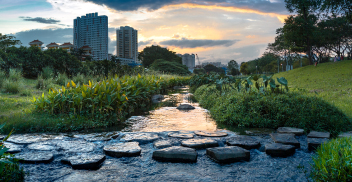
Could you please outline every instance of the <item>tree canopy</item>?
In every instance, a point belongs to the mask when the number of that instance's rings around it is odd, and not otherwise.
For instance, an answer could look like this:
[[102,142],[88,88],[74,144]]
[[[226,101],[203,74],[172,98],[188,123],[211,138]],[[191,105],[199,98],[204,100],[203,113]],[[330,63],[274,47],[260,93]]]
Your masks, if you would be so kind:
[[158,45],[156,46],[152,45],[152,46],[144,48],[143,51],[140,52],[138,58],[141,60],[144,67],[149,67],[155,60],[160,59],[161,59],[172,62],[177,62],[181,64],[182,64],[182,58],[176,55],[176,53],[167,49],[168,48],[163,48]]
[[7,50],[5,49],[11,46],[18,45],[22,44],[21,43],[19,40],[15,40],[15,37],[14,36],[2,35],[0,32],[0,49],[3,50]]

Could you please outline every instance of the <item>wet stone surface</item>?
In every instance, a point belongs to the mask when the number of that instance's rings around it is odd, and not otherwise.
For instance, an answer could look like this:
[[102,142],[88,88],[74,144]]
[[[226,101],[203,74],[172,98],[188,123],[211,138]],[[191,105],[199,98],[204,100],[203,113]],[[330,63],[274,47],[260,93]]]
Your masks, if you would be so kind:
[[139,156],[141,153],[141,149],[138,143],[139,142],[129,142],[125,143],[117,143],[105,146],[103,150],[104,150],[105,154],[106,154],[113,157],[128,157]]
[[215,147],[219,146],[219,145],[217,141],[212,139],[205,138],[203,139],[193,139],[183,140],[181,143],[182,146],[193,148],[199,149],[203,149],[211,147]]
[[102,164],[106,158],[106,156],[104,155],[94,154],[84,153],[84,154],[72,156],[65,158],[64,157],[61,161],[62,163],[71,165],[73,169],[89,169],[94,170],[99,169],[99,168]]
[[49,152],[30,152],[26,153],[19,153],[15,155],[15,159],[16,158],[20,160],[20,162],[27,163],[50,163],[54,158],[53,154]]
[[294,134],[285,134],[274,133],[270,134],[271,137],[275,143],[279,143],[287,145],[292,145],[296,147],[296,148],[300,148],[300,142],[296,139]]
[[175,147],[170,147],[162,149],[157,150],[153,152],[153,159],[160,160],[158,161],[177,162],[196,162],[197,160],[197,153],[195,149],[193,149],[185,147],[177,146],[173,146]]
[[37,142],[45,141],[53,138],[53,136],[45,135],[32,135],[26,134],[24,135],[12,135],[8,138],[7,142],[9,142],[17,144],[29,144]]
[[338,137],[341,137],[339,138],[344,137],[352,137],[352,131],[348,131],[350,132],[345,132],[338,135]]
[[110,133],[100,134],[102,133],[85,134],[77,134],[72,137],[79,138],[81,138],[85,140],[90,142],[103,141],[108,141],[112,139],[117,138],[119,135],[119,133],[115,132],[108,132]]
[[226,147],[220,147],[210,148],[206,149],[206,154],[216,161],[220,163],[229,163],[243,161],[249,161],[250,159],[250,152],[247,150],[240,147],[234,146],[228,146]]
[[329,139],[330,137],[330,133],[328,132],[322,132],[312,131],[306,136],[309,138],[325,138]]
[[153,133],[129,133],[122,137],[122,139],[123,141],[130,142],[132,141],[142,143],[140,144],[148,143],[152,142],[160,138],[157,134]]
[[44,143],[36,143],[28,145],[27,148],[31,150],[38,150],[47,151],[51,151],[56,149],[56,147],[52,145],[53,144],[46,142],[42,142]]
[[241,135],[236,136],[232,137],[226,141],[227,145],[232,146],[238,146],[248,150],[258,148],[260,147],[260,142],[258,141],[254,138],[249,136]]
[[317,149],[319,146],[325,142],[330,141],[326,138],[309,138],[307,139],[308,145],[308,150],[312,151]]
[[22,151],[23,150],[23,146],[21,145],[19,145],[7,142],[4,142],[4,146],[7,148],[9,148],[9,150],[7,152],[11,154],[18,153]]
[[266,154],[271,155],[273,157],[287,157],[293,155],[295,152],[295,146],[291,145],[286,145],[279,143],[275,143],[273,144],[269,144],[265,146],[265,150]]
[[197,135],[201,136],[210,137],[224,137],[228,135],[226,132],[218,132],[202,131],[195,131],[194,133]]
[[170,137],[179,138],[186,139],[190,139],[194,137],[194,134],[190,133],[176,132],[171,132],[173,133],[169,133],[168,136]]
[[154,147],[158,149],[162,148],[171,147],[172,145],[170,141],[168,140],[162,140],[154,142]]
[[88,142],[84,141],[60,141],[62,142],[58,142],[57,146],[66,151],[66,152],[73,153],[83,153],[92,152],[94,149],[94,147],[97,146],[93,143]]
[[180,104],[177,108],[177,109],[182,110],[192,110],[196,108],[189,104]]
[[302,135],[304,134],[304,130],[299,128],[287,127],[279,127],[277,130],[278,133],[285,133],[289,134]]

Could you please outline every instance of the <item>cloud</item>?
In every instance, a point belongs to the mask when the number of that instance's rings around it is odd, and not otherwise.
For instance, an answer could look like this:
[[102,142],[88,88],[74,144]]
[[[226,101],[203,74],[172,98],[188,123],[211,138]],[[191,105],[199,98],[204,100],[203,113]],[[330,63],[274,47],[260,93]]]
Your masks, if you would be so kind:
[[165,45],[178,47],[183,48],[187,48],[206,47],[224,46],[227,47],[231,46],[240,40],[219,40],[201,39],[189,39],[183,38],[179,40],[172,39],[172,40],[161,41],[160,44]]
[[60,22],[60,20],[57,20],[49,18],[35,17],[37,18],[25,17],[21,16],[18,18],[22,18],[25,21],[32,21],[45,24],[56,24]]
[[149,44],[152,43],[153,39],[149,39],[151,40],[142,41],[138,42],[138,46],[144,46]]
[[175,36],[174,34],[172,38],[176,38],[176,39],[181,37],[179,36],[181,35],[175,34]]

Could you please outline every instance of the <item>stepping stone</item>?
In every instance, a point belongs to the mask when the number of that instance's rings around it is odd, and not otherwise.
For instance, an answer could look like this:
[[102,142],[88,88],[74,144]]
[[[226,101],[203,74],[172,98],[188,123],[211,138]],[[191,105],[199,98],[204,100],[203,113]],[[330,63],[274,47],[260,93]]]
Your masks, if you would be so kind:
[[0,135],[0,140],[3,140],[5,137],[6,136]]
[[319,146],[325,142],[330,141],[326,138],[309,138],[307,139],[308,145],[308,150],[311,151],[316,150]]
[[131,134],[133,133],[129,133],[122,137],[123,140],[127,142],[139,142],[141,144],[149,143],[154,141],[160,138],[157,134],[153,133],[137,133]]
[[164,98],[164,96],[159,94],[152,96],[152,103],[160,103]]
[[48,143],[36,143],[28,145],[28,147],[26,148],[33,150],[37,150],[48,151],[55,150],[56,148],[56,147],[51,145]]
[[296,139],[294,134],[285,134],[274,133],[270,134],[270,135],[272,139],[273,139],[275,143],[279,143],[287,145],[292,145],[296,147],[296,148],[300,148],[300,144],[298,140]]
[[265,150],[266,154],[271,155],[273,157],[287,157],[293,155],[295,152],[295,146],[291,145],[286,145],[278,143],[272,143],[274,144],[269,144],[265,146]]
[[187,87],[181,86],[174,86],[173,88],[174,90],[185,89],[189,89]]
[[8,148],[10,149],[5,152],[8,153],[12,154],[21,152],[23,150],[23,146],[21,145],[17,145],[12,143],[6,142],[4,142],[4,146],[7,148]]
[[210,148],[206,149],[206,154],[216,161],[220,163],[229,163],[243,161],[249,161],[250,159],[250,152],[247,150],[240,147],[234,146],[228,146],[226,147],[220,147]]
[[139,146],[138,142],[128,142],[126,143],[117,143],[110,145],[105,146],[103,150],[104,150],[105,154],[106,154],[113,157],[128,157],[139,156],[141,152],[141,148]]
[[181,104],[175,109],[184,110],[192,110],[196,108],[188,104]]
[[170,147],[154,151],[153,154],[153,159],[161,161],[174,162],[196,162],[197,160],[197,153],[195,149],[185,147],[177,146],[172,146],[174,147]]
[[312,131],[306,136],[309,138],[330,138],[330,133],[328,132],[322,132]]
[[30,152],[28,153],[20,153],[15,155],[15,158],[19,159],[20,162],[27,163],[50,163],[54,158],[53,154],[49,152]]
[[218,132],[214,131],[216,132],[202,131],[195,131],[194,133],[197,135],[201,136],[210,137],[224,137],[228,135],[228,133],[224,132]]
[[88,134],[84,135],[78,134],[80,135],[74,135],[73,137],[77,138],[81,138],[85,140],[90,142],[103,141],[108,141],[112,139],[113,138],[109,135],[99,134]]
[[285,133],[289,134],[302,135],[304,134],[304,129],[289,127],[279,127],[277,130],[278,133]]
[[204,138],[206,139],[190,139],[182,141],[181,144],[183,146],[192,148],[201,149],[213,147],[217,147],[219,146],[218,142],[212,139]]
[[171,147],[172,146],[170,142],[171,141],[165,140],[160,140],[162,141],[158,141],[154,142],[154,147],[159,149],[162,148]]
[[66,158],[62,159],[61,162],[67,164],[71,165],[73,169],[81,169],[92,170],[99,169],[102,164],[105,160],[106,159],[105,155],[90,154],[84,153],[84,154],[73,156]]
[[255,138],[249,136],[241,135],[237,135],[239,136],[232,137],[230,138],[226,141],[227,145],[232,146],[238,146],[243,148],[249,150],[257,148],[261,147],[260,146],[260,142],[255,139]]
[[25,144],[23,145],[35,143],[37,142],[40,142],[52,139],[54,138],[52,136],[44,135],[11,135],[7,141],[8,142],[14,143],[17,144]]
[[188,139],[192,138],[195,136],[191,133],[187,133],[177,132],[171,132],[173,133],[169,133],[168,136],[171,137],[177,138]]
[[352,137],[352,131],[348,131],[350,132],[345,132],[338,135],[338,137],[342,138],[343,137]]
[[92,152],[94,149],[96,145],[96,144],[83,141],[62,141],[58,143],[57,146],[63,149],[67,152],[80,153],[85,153]]

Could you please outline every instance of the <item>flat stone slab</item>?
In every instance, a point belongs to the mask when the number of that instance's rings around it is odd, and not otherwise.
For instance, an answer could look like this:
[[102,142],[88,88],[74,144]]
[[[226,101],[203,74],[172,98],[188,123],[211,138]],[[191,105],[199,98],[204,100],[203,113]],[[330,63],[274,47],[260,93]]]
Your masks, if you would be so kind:
[[153,142],[154,141],[160,138],[157,134],[153,133],[129,133],[122,137],[123,140],[127,142],[138,142],[142,144],[147,143]]
[[153,95],[152,98],[152,102],[155,103],[160,103],[164,98],[164,96],[159,94],[155,95]]
[[[90,142],[101,141],[107,141],[111,140],[113,136],[116,136],[113,134],[84,134],[86,135],[81,134],[77,134],[77,135],[72,136],[76,138],[81,138],[85,140]],[[118,136],[117,134],[116,139]]]
[[210,137],[224,137],[228,135],[228,133],[224,132],[218,132],[214,131],[216,132],[204,131],[195,131],[194,133],[197,135],[201,136]]
[[93,151],[96,145],[97,144],[87,142],[85,141],[62,141],[58,143],[57,146],[65,150],[66,150],[66,152],[86,153],[91,152]]
[[12,154],[21,152],[23,150],[23,146],[21,145],[19,145],[7,142],[4,142],[4,146],[7,148],[9,148],[9,150],[5,152],[8,153]]
[[196,162],[197,160],[197,153],[195,149],[179,146],[172,146],[174,147],[170,147],[154,151],[153,154],[153,159],[161,161],[172,162]]
[[304,134],[304,129],[297,128],[291,127],[279,127],[277,130],[278,133],[285,133],[289,134],[302,135]]
[[293,155],[295,152],[295,146],[291,145],[286,145],[278,143],[272,143],[274,144],[269,144],[265,146],[265,150],[266,154],[271,155],[273,157],[287,157]]
[[49,144],[51,143],[33,143],[35,144],[31,144],[27,146],[28,149],[35,150],[50,151],[57,149],[56,148],[56,147],[52,145]]
[[345,132],[338,135],[338,137],[341,137],[339,138],[344,137],[352,137],[352,131],[348,131],[350,132]]
[[185,139],[189,139],[194,137],[194,134],[190,133],[175,132],[170,133],[168,135],[169,137],[180,138]]
[[217,147],[219,146],[218,142],[212,139],[204,138],[206,139],[190,139],[182,141],[181,144],[183,146],[192,148],[201,149],[213,147]]
[[230,138],[226,141],[227,145],[232,146],[236,146],[241,147],[248,150],[255,149],[260,147],[260,142],[255,139],[255,138],[249,136],[241,135],[237,135],[239,136],[232,137]]
[[81,169],[92,170],[99,169],[102,163],[105,161],[106,157],[105,155],[91,154],[84,153],[84,154],[72,156],[67,158],[62,159],[61,162],[67,164],[71,165],[73,169]]
[[159,149],[162,148],[171,147],[172,145],[170,141],[166,140],[162,140],[154,142],[154,147]]
[[210,148],[206,149],[206,154],[216,161],[220,163],[230,163],[242,161],[249,161],[250,159],[250,152],[247,150],[240,147],[234,146],[228,146],[226,147],[220,147]]
[[0,140],[3,140],[5,137],[6,136],[0,135]]
[[292,145],[296,147],[296,148],[300,148],[300,144],[298,140],[296,139],[294,134],[285,134],[274,133],[270,134],[270,135],[272,139],[273,139],[275,143],[279,143],[287,145]]
[[184,110],[192,110],[196,108],[188,104],[181,104],[175,109]]
[[330,141],[326,138],[308,138],[307,140],[308,146],[308,150],[311,151],[316,150],[319,146],[325,142],[326,142]]
[[105,154],[106,154],[113,157],[128,157],[139,156],[141,152],[141,149],[138,142],[127,142],[125,143],[117,143],[105,146],[103,150],[104,150]]
[[49,152],[30,152],[28,153],[20,153],[15,155],[15,158],[19,159],[20,162],[27,163],[50,163],[54,158],[53,154]]
[[54,138],[53,136],[45,135],[30,135],[24,134],[26,135],[12,135],[8,138],[7,142],[9,142],[17,144],[22,144],[27,145],[25,144],[30,144],[38,142],[46,141]]
[[312,131],[306,136],[309,138],[330,138],[330,133],[328,132],[322,132]]

